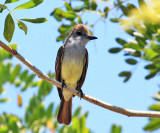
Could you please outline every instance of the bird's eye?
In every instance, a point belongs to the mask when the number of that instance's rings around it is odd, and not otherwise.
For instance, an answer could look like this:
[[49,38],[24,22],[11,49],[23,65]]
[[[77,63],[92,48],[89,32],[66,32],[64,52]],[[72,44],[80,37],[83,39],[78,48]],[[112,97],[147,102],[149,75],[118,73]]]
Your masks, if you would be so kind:
[[80,32],[76,32],[78,36],[79,34],[79,36],[83,34]]

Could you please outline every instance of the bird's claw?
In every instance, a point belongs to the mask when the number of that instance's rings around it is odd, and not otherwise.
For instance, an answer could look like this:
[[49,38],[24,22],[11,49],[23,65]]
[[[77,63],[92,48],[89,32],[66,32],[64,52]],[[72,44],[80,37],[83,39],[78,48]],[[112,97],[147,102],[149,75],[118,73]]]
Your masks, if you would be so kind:
[[81,99],[82,98],[84,94],[82,90],[81,89],[76,93],[79,94],[80,92],[80,101]]
[[67,87],[63,79],[62,86],[62,91],[64,87]]

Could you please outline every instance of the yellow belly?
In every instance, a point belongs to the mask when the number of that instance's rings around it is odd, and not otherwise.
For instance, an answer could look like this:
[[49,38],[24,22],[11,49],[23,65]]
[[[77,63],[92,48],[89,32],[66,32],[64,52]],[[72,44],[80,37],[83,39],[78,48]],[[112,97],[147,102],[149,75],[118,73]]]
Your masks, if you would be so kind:
[[[68,61],[67,59],[63,59],[62,63],[61,76],[63,80],[64,80],[66,85],[74,89],[76,89],[77,85],[77,83],[79,80],[82,74],[83,68],[83,60],[79,61],[73,60]],[[66,91],[63,91],[63,93],[65,100],[69,101],[68,100],[72,97],[72,94]]]

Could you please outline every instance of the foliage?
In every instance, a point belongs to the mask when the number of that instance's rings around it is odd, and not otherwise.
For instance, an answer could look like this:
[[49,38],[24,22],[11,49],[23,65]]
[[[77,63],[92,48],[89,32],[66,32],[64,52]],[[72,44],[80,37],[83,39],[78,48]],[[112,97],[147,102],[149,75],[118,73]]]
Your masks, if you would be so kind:
[[4,35],[5,39],[9,42],[11,42],[14,32],[15,28],[15,24],[13,19],[12,17],[13,15],[16,20],[19,28],[24,31],[25,34],[27,34],[27,31],[28,29],[25,23],[21,21],[25,21],[33,23],[42,23],[46,21],[49,21],[45,18],[26,18],[20,19],[20,20],[16,18],[16,17],[13,13],[14,10],[23,9],[28,9],[33,8],[37,6],[43,2],[43,0],[31,0],[25,3],[18,6],[12,11],[11,12],[7,6],[7,4],[17,2],[20,0],[6,0],[4,5],[0,4],[0,13],[4,12],[2,11],[4,10],[8,10],[9,12],[9,13],[6,18],[5,21],[4,31]]
[[[158,14],[160,12],[158,7],[160,4],[160,2],[158,1],[153,0],[149,0],[146,2],[142,0],[139,0],[139,8],[129,2],[125,7],[124,5],[120,6],[122,13],[117,19],[116,17],[117,22],[123,27],[124,27],[125,32],[131,36],[132,36],[133,40],[129,41],[127,41],[121,38],[116,38],[117,43],[122,47],[118,47],[119,51],[113,52],[117,54],[120,50],[125,52],[125,56],[129,56],[128,60],[127,58],[125,62],[131,65],[135,65],[142,59],[147,61],[150,63],[147,65],[143,67],[150,72],[149,73],[149,74],[145,76],[145,79],[150,79],[152,78],[159,73],[159,66],[160,68],[159,62],[160,53],[159,55],[160,44],[159,46],[160,39],[159,41],[160,32],[159,30],[160,26],[158,22],[159,18]],[[110,49],[109,52],[111,52]],[[113,23],[112,19],[111,20]],[[127,74],[126,77],[127,79]]]

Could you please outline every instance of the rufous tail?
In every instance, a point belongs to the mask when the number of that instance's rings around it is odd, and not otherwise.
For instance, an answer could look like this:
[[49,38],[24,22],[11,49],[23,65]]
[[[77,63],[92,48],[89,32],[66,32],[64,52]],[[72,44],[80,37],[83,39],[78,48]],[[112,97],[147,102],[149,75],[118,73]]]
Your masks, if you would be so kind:
[[65,101],[63,96],[60,103],[59,112],[58,110],[57,120],[59,124],[62,124],[69,125],[72,119],[72,97],[69,101]]

